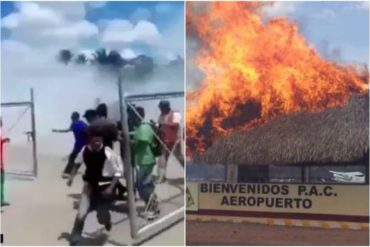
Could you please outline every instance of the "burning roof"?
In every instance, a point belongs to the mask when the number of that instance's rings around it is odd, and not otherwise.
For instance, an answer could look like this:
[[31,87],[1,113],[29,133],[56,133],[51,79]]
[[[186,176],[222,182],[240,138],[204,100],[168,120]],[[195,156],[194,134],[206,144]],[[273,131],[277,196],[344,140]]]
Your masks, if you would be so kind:
[[332,165],[360,160],[369,154],[369,95],[355,95],[345,106],[332,108],[325,111],[316,113],[308,112],[297,113],[287,116],[281,116],[263,125],[254,128],[248,131],[239,131],[234,133],[227,137],[222,137],[214,142],[214,144],[202,155],[194,158],[198,161],[214,164],[260,165],[285,165],[309,163]]
[[[206,151],[217,138],[243,130],[248,130],[267,123],[280,116],[300,112],[320,112],[335,107],[345,105],[354,94],[368,92],[368,71],[364,70],[363,74],[359,73],[355,65],[338,65],[321,57],[299,32],[298,25],[285,18],[276,18],[265,21],[261,8],[262,2],[210,2],[200,11],[196,11],[191,2],[187,4],[187,32],[195,35],[199,41],[199,46],[196,52],[195,64],[205,75],[197,89],[187,94],[186,132],[187,136],[187,154],[201,153]],[[304,115],[300,116],[307,121],[312,121]],[[264,153],[274,152],[266,148]],[[299,123],[304,126],[303,120]],[[312,117],[321,116],[313,114]],[[296,160],[307,159],[303,157]]]

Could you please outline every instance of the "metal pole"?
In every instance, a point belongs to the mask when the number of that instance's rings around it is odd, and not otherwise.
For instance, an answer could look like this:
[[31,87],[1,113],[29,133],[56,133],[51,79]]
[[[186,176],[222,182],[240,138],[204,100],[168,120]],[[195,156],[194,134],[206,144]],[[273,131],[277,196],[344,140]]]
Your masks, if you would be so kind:
[[182,97],[184,96],[184,92],[164,92],[162,93],[144,94],[138,94],[126,95],[126,97],[125,97],[128,102],[135,101],[143,101],[161,99],[165,99],[169,98]]
[[33,158],[34,174],[36,178],[38,174],[38,165],[37,154],[37,150],[36,131],[36,126],[35,113],[34,94],[33,88],[30,89],[31,103],[31,122],[32,134],[33,152]]
[[32,102],[25,101],[23,102],[11,102],[1,103],[1,106],[8,107],[24,106],[25,105],[29,106],[31,103]]
[[127,110],[126,103],[123,96],[122,81],[122,76],[120,70],[118,77],[119,100],[120,112],[120,116],[123,134],[124,141],[124,146],[120,145],[121,153],[121,157],[123,154],[124,165],[127,184],[128,196],[129,215],[131,236],[133,239],[137,238],[138,226],[137,228],[136,210],[133,183],[132,169],[133,169],[131,161],[130,138],[129,134],[128,123]]
[[145,226],[138,231],[138,235],[140,235],[140,239],[144,239],[151,236],[156,234],[170,225],[184,219],[185,206],[181,206],[183,207],[179,208],[165,216],[154,222],[150,224]]

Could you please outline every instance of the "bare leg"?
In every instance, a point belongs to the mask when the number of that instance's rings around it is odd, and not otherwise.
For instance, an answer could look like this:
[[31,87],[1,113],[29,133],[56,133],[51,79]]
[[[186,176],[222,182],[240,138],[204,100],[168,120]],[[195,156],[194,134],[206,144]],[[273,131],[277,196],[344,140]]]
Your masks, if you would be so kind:
[[174,149],[173,150],[174,155],[180,163],[181,166],[184,167],[184,156],[182,150],[181,143],[179,140],[175,145]]
[[[170,154],[170,152],[165,148],[162,148],[162,154],[159,158],[158,163],[158,179],[156,183],[162,183],[165,181],[166,177],[167,165]],[[166,148],[171,148],[172,147],[168,147]]]

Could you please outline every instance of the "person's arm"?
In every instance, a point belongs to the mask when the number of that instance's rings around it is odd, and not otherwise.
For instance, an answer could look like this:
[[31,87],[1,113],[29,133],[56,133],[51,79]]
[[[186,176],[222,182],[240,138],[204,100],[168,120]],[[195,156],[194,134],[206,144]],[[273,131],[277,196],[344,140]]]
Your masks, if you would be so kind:
[[114,176],[111,183],[110,184],[103,192],[103,195],[107,196],[111,196],[113,193],[115,187],[119,180],[119,177],[116,177]]
[[1,139],[1,142],[4,143],[9,143],[10,142],[10,138],[6,138],[8,137]]
[[119,132],[118,127],[113,121],[112,123],[112,134],[114,138],[113,140],[115,141],[119,141],[121,139],[120,136],[120,130]]
[[108,147],[105,147],[105,150],[108,161],[110,166],[111,166],[110,169],[112,173],[113,177],[111,184],[104,190],[103,195],[104,193],[107,197],[108,196],[112,194],[115,187],[119,180],[123,175],[123,163],[120,157],[116,154],[115,154],[113,150]]
[[52,129],[52,132],[57,133],[67,133],[73,130],[72,129],[71,127],[67,129]]
[[168,125],[170,127],[178,127],[180,124],[176,122],[169,122],[165,124]]
[[182,118],[182,117],[179,112],[173,112],[169,122],[167,120],[165,124],[170,127],[176,127],[180,126],[180,125]]

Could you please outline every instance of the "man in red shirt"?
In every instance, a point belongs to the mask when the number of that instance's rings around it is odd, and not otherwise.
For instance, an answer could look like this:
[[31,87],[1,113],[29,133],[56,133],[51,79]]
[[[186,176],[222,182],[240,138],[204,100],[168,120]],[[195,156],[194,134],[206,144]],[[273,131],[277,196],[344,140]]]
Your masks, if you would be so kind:
[[0,152],[1,168],[0,166],[1,174],[1,206],[5,206],[9,204],[5,202],[4,197],[4,188],[5,180],[4,163],[4,144],[10,142],[10,139],[8,138],[3,138],[2,135],[2,120],[0,117],[0,130],[1,128],[0,134],[0,138],[1,142],[0,147]]
[[159,125],[160,133],[160,137],[166,146],[167,147],[162,147],[162,156],[159,160],[158,169],[158,177],[157,183],[161,183],[165,181],[166,177],[167,163],[170,155],[173,154],[184,168],[184,160],[183,153],[181,147],[181,115],[179,112],[171,110],[170,102],[166,100],[161,100],[159,106],[161,113],[158,121]]

